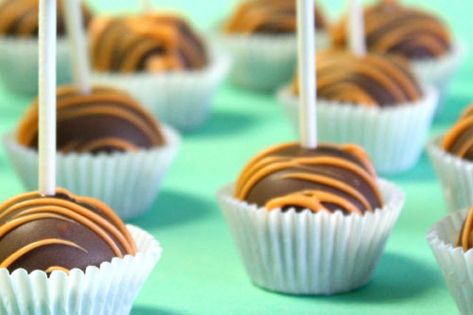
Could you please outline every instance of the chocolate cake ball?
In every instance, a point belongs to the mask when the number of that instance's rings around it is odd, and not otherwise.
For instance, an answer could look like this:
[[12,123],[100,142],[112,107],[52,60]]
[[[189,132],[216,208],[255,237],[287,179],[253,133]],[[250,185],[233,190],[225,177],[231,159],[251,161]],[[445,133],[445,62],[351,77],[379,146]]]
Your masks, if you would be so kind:
[[124,224],[109,207],[97,200],[90,198],[76,196],[63,189],[58,189],[55,196],[43,196],[37,192],[28,193],[17,196],[0,204],[0,268],[6,268],[11,272],[22,267],[29,272],[40,270],[50,273],[56,270],[68,271],[74,268],[84,270],[89,266],[98,266],[102,263],[110,261],[115,257],[121,257],[136,254],[136,246]]
[[92,24],[90,33],[92,43],[91,52],[93,68],[101,72],[116,72],[123,73],[146,72],[156,73],[160,72],[182,70],[196,70],[201,69],[207,65],[208,59],[206,48],[202,40],[186,21],[178,16],[148,13],[140,16],[132,16],[113,18],[96,18]]
[[359,147],[355,145],[336,146],[332,145],[320,145],[315,150],[302,149],[298,143],[290,143],[272,147],[259,154],[249,162],[242,172],[235,186],[235,198],[271,210],[280,207],[283,211],[293,208],[299,211],[309,208],[312,212],[341,210],[345,214],[355,213],[362,214],[382,207],[383,201],[377,183],[377,176],[366,153]]
[[[39,18],[38,14],[39,4],[39,0],[4,0],[0,2],[0,35],[20,37],[38,37],[38,24]],[[65,26],[63,10],[63,0],[58,0],[57,25],[57,32],[58,36],[63,36],[65,33]],[[92,15],[90,11],[86,5],[82,4],[82,13],[84,26],[88,25]]]
[[[365,32],[367,48],[370,52],[382,54],[397,54],[412,60],[441,57],[450,51],[452,46],[452,41],[449,30],[445,24],[439,19],[431,14],[419,9],[404,6],[394,1],[390,3],[382,1],[378,4],[369,7],[365,9]],[[346,17],[334,28],[333,35],[333,39],[335,46],[344,47],[347,41],[347,28],[348,20]]]
[[442,146],[444,150],[454,155],[466,160],[473,161],[473,105],[470,105],[465,111],[461,117],[455,125],[446,134],[443,139]]
[[[256,33],[265,34],[280,34],[295,33],[297,24],[296,19],[296,2],[292,0],[249,0],[240,4],[225,26],[226,33],[233,33],[252,34]],[[315,29],[321,30],[326,28],[326,22],[324,17],[321,12],[320,8],[316,7],[315,14]]]
[[[126,93],[111,88],[101,87],[94,87],[90,94],[81,94],[75,87],[68,86],[57,89],[57,147],[60,152],[65,153],[73,152],[78,153],[93,153],[91,154],[131,151],[136,151],[142,149],[148,149],[164,145],[165,141],[159,125],[152,115],[148,112],[136,101]],[[22,120],[17,131],[17,140],[19,144],[36,149],[38,144],[38,104],[36,100],[31,106]]]
[[[356,56],[348,52],[328,51],[317,54],[317,97],[321,99],[352,103],[367,106],[378,106],[382,107],[393,106],[419,100],[422,96],[422,91],[416,79],[410,70],[406,62],[400,58],[395,58],[372,54],[368,54],[362,57]],[[296,77],[293,86],[293,93],[299,96],[299,85]]]

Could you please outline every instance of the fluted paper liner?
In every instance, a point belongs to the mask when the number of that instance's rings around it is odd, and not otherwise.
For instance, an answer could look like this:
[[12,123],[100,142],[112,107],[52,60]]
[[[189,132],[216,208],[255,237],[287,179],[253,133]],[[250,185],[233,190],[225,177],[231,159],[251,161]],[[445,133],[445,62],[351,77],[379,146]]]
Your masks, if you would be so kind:
[[[231,80],[236,84],[240,86],[252,89],[269,91],[274,90],[291,81],[295,74],[297,59],[297,38],[295,34],[287,35],[237,35],[221,34],[218,39],[222,44],[223,47],[227,48],[233,59],[233,65],[230,75]],[[316,50],[323,50],[329,47],[330,40],[327,32],[318,30],[316,38]]]
[[[3,83],[8,89],[18,93],[33,95],[37,95],[38,89],[38,39],[21,38],[0,36],[0,77]],[[57,45],[57,79],[58,85],[72,81],[72,74],[69,47],[68,43],[66,39],[59,39]]]
[[181,130],[191,130],[201,126],[209,116],[214,96],[224,79],[229,69],[229,58],[217,48],[209,49],[209,63],[203,70],[187,71],[180,71],[154,74],[148,73],[119,74],[92,72],[92,81],[97,84],[113,86],[125,90],[138,100],[154,114],[157,119]]
[[[318,134],[319,141],[341,144],[348,143],[354,143],[363,147],[370,156],[377,171],[384,174],[393,174],[405,171],[413,167],[419,159],[424,147],[432,121],[439,94],[434,88],[425,87],[423,98],[414,103],[402,104],[390,108],[369,107],[353,104],[322,100],[317,100],[317,112]],[[298,129],[299,121],[299,112],[298,99],[288,86],[279,91],[278,96],[279,101],[284,105],[287,114],[294,127]]]
[[[91,155],[86,153],[82,154],[65,154],[58,152],[57,157],[57,185],[65,188],[76,194],[93,197],[103,201],[107,204],[124,220],[136,217],[149,210],[159,191],[162,182],[178,150],[180,143],[180,136],[172,129],[162,125],[166,142],[166,146],[135,152],[121,152],[110,154]],[[6,153],[27,190],[33,190],[37,188],[37,178],[38,158],[37,151],[27,148],[17,143],[13,135],[9,134],[5,137],[4,142]]]
[[294,294],[328,295],[352,290],[367,284],[383,251],[386,242],[404,204],[404,195],[400,189],[386,181],[380,179],[379,184],[385,203],[384,207],[363,216],[355,214],[346,216],[338,211],[333,214],[327,212],[313,213],[307,210],[297,214],[293,209],[285,213],[280,210],[268,211],[264,208],[242,202],[233,198],[233,186],[226,186],[218,194],[219,203],[234,238],[247,272],[254,284],[272,291]]
[[434,225],[428,234],[427,239],[444,277],[450,293],[462,314],[473,314],[473,250],[463,251],[462,247],[456,247],[455,242],[458,237],[467,214],[468,210],[454,211]]
[[0,313],[4,315],[98,315],[125,315],[130,313],[133,302],[144,283],[160,258],[162,250],[158,242],[150,235],[137,227],[127,226],[137,246],[138,252],[135,256],[128,255],[122,258],[115,258],[110,262],[104,262],[98,267],[92,266],[87,268],[85,272],[79,269],[72,269],[68,275],[62,271],[54,271],[48,276],[44,271],[36,271],[29,273],[24,269],[18,269],[11,273],[5,268],[0,269]]
[[455,211],[473,206],[473,163],[462,159],[451,154],[443,150],[440,145],[443,137],[439,137],[432,140],[428,145],[428,153],[434,168],[442,186],[445,198],[449,211]]
[[465,58],[467,51],[466,44],[460,42],[454,45],[451,52],[439,58],[414,61],[411,61],[412,69],[415,74],[424,85],[431,86],[437,89],[439,93],[439,104],[436,112],[438,113],[442,110],[444,103],[451,81]]

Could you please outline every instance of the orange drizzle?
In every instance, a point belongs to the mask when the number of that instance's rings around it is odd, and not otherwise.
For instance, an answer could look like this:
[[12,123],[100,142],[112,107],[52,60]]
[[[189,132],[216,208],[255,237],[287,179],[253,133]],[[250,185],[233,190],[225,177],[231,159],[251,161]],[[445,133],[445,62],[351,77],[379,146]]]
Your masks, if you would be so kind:
[[458,246],[462,247],[464,251],[468,251],[469,249],[473,247],[472,233],[473,231],[473,209],[471,209],[468,214],[468,215],[465,220],[462,230],[458,238],[457,242],[457,246]]
[[44,271],[47,273],[52,273],[54,271],[62,271],[66,273],[67,274],[69,274],[69,270],[66,268],[59,266],[52,266],[50,267],[46,270]]
[[9,256],[0,263],[0,268],[7,268],[11,265],[16,261],[26,254],[36,249],[44,246],[55,245],[62,245],[72,247],[82,251],[82,252],[87,253],[87,251],[82,247],[72,242],[64,240],[56,239],[44,239],[27,245],[21,248]]
[[312,212],[315,213],[326,210],[322,204],[325,202],[338,205],[340,207],[347,210],[347,212],[361,214],[363,213],[352,203],[343,198],[332,193],[321,191],[304,191],[302,192],[298,192],[270,200],[265,206],[268,210],[279,209],[283,208],[287,206],[294,207],[299,207],[304,209],[308,209]]
[[280,177],[283,179],[291,179],[304,180],[310,182],[319,183],[326,186],[332,187],[349,195],[356,199],[362,203],[366,210],[372,210],[370,205],[366,198],[360,193],[355,189],[348,185],[338,180],[336,180],[327,176],[316,175],[312,174],[304,173],[290,173]]
[[[442,146],[444,150],[452,153],[461,157],[466,153],[471,146],[472,142],[468,140],[458,146],[457,142],[459,137],[463,135],[466,131],[473,127],[473,116],[468,116],[468,115],[460,119],[453,127],[450,131],[447,132],[443,139]],[[452,152],[454,145],[457,145],[457,149],[453,152]]]

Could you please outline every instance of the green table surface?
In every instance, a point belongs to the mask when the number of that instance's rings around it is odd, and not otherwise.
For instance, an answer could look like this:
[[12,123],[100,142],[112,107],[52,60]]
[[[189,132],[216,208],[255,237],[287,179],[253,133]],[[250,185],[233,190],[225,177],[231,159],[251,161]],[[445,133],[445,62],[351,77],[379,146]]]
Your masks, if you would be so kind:
[[[457,312],[432,254],[425,240],[426,233],[433,223],[447,213],[441,189],[425,154],[414,169],[404,174],[388,178],[402,187],[407,195],[407,203],[387,245],[385,252],[370,283],[363,288],[350,293],[329,297],[298,297],[270,293],[253,286],[245,273],[232,239],[215,200],[215,192],[223,185],[234,180],[245,162],[258,151],[274,143],[295,139],[295,134],[273,96],[238,89],[227,83],[217,92],[211,117],[204,126],[192,133],[185,134],[181,151],[166,179],[158,199],[148,214],[131,222],[149,231],[161,242],[164,249],[163,257],[146,283],[134,305],[133,314],[389,314],[451,314]],[[210,30],[231,10],[234,0],[162,0],[155,3],[163,7],[183,11],[203,30]],[[433,124],[432,135],[439,134],[454,122],[460,112],[473,98],[471,73],[473,64],[469,58],[457,75],[450,90],[445,109]],[[413,0],[407,2],[427,6],[440,14],[449,22],[456,37],[468,43],[473,40],[470,24],[473,1]],[[13,95],[0,87],[0,134],[13,129],[32,97]],[[23,189],[4,153],[0,148],[0,201],[22,191]],[[139,1],[119,0],[95,0],[89,1],[99,12],[121,12],[139,9]],[[345,4],[345,0],[320,1],[334,18]]]

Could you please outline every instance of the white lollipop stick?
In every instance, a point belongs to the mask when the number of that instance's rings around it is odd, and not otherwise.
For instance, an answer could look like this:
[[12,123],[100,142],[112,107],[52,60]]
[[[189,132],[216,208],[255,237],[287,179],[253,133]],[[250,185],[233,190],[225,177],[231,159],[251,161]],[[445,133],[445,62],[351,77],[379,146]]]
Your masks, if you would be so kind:
[[366,49],[364,25],[364,16],[362,4],[359,0],[350,0],[350,15],[349,36],[349,40],[350,48],[353,54],[357,56],[364,56],[366,53]]
[[84,95],[90,93],[91,89],[89,65],[89,59],[86,38],[82,22],[83,20],[82,12],[80,4],[80,0],[64,0],[64,10],[66,25],[68,33],[69,43],[71,50],[71,60],[73,68],[74,83]]
[[298,67],[300,90],[300,141],[302,147],[312,149],[317,147],[317,128],[316,105],[316,80],[315,57],[315,33],[314,0],[297,0],[298,53]]
[[39,148],[39,190],[42,195],[55,195],[56,187],[56,36],[56,9],[57,5],[56,0],[40,0],[39,3],[39,140],[38,144]]
[[153,9],[152,1],[150,0],[141,0],[142,4],[143,11],[146,12],[152,11]]

